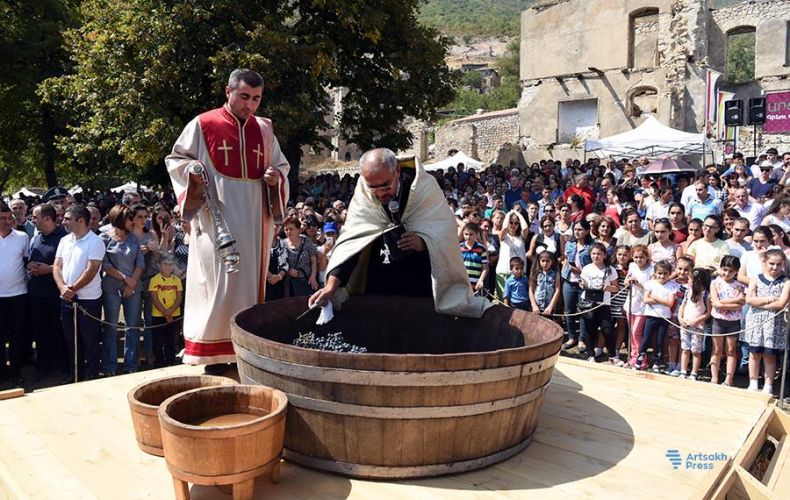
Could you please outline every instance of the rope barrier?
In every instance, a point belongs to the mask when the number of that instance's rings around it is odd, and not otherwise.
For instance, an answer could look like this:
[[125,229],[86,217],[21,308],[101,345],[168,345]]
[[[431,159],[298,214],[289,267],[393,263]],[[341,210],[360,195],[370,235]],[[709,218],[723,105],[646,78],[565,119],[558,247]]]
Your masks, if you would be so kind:
[[[790,306],[790,303],[789,305],[773,314],[768,318],[748,328],[741,329],[734,332],[718,334],[694,331],[690,331],[691,334],[710,337],[725,337],[739,335],[774,320],[778,315],[787,313]],[[681,330],[685,330],[689,331],[689,327],[684,327],[668,319],[664,318],[667,323]],[[785,320],[787,323],[787,318]]]
[[[615,293],[611,294],[609,301],[606,301],[599,303],[594,307],[573,313],[554,313],[548,314],[540,313],[536,313],[544,316],[559,317],[563,318],[579,316],[597,309],[601,307],[610,305],[612,300],[624,292],[628,292],[628,288],[624,288]],[[498,299],[490,292],[487,292],[489,299],[496,304],[500,304],[510,308],[513,308]]]
[[[151,329],[168,326],[172,323],[165,323],[160,325],[144,326],[139,326],[131,327],[115,323],[108,322],[102,319],[92,315],[80,305],[75,303],[75,305],[85,316],[90,318],[104,325],[116,327],[120,331],[125,332],[131,330],[142,330]],[[183,320],[183,316],[181,316],[173,321],[179,321]],[[76,317],[76,311],[75,313],[75,319]]]
[[[731,333],[719,334],[693,331],[692,333],[696,335],[715,337],[724,337],[738,335],[746,332],[751,329],[756,328],[766,323],[773,321],[776,316],[790,311],[790,303],[786,307],[766,319],[749,328],[745,328]],[[607,305],[610,305],[612,300],[624,292],[631,292],[631,286],[620,290],[611,296],[609,301],[605,301],[598,304],[594,307],[573,313],[548,314],[538,313],[542,315],[556,317],[573,317],[585,314]],[[490,292],[487,292],[488,297],[496,304],[500,304],[506,307],[513,308],[498,299]],[[689,330],[689,328],[680,325],[668,319],[664,318],[667,323],[681,330]]]

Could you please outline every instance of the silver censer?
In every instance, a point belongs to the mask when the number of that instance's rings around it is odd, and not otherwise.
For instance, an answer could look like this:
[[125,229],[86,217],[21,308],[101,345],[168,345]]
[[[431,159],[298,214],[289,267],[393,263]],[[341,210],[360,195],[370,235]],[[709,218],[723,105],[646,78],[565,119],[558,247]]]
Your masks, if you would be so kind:
[[229,274],[238,272],[238,264],[240,260],[240,256],[235,246],[236,241],[229,229],[222,213],[217,203],[210,194],[211,190],[208,184],[208,177],[204,166],[197,161],[193,161],[188,164],[187,169],[190,174],[197,174],[203,177],[205,184],[204,192],[208,210],[212,221],[215,234],[215,246],[222,260],[225,267],[225,272]]

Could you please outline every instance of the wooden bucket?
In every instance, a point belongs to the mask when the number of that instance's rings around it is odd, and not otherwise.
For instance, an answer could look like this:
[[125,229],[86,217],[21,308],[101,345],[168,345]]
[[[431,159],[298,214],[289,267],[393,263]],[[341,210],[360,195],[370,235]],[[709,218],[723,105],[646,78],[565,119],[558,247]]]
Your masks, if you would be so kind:
[[[275,387],[287,393],[291,407],[289,411],[284,456],[302,465],[356,477],[403,478],[440,475],[476,469],[506,459],[527,447],[536,428],[538,413],[561,347],[563,329],[546,318],[501,306],[490,308],[481,319],[456,318],[435,313],[432,300],[394,297],[353,296],[325,327],[315,327],[316,311],[295,323],[294,319],[306,309],[306,298],[285,299],[258,305],[236,314],[231,325],[241,381]],[[341,331],[348,342],[366,347],[372,352],[359,354],[328,352],[299,348],[290,344],[299,332],[312,331],[316,333]]]
[[127,396],[131,412],[135,435],[139,448],[148,453],[158,456],[164,456],[158,413],[159,406],[162,402],[174,395],[189,390],[204,387],[223,385],[236,385],[236,381],[230,378],[205,375],[197,375],[195,376],[174,376],[157,379],[143,383],[130,390]]
[[171,397],[160,405],[159,416],[166,462],[174,480],[177,498],[189,498],[188,482],[205,485],[233,484],[233,498],[252,498],[254,478],[269,473],[273,482],[278,479],[285,432],[287,397],[283,392],[260,385],[231,385],[194,389]]

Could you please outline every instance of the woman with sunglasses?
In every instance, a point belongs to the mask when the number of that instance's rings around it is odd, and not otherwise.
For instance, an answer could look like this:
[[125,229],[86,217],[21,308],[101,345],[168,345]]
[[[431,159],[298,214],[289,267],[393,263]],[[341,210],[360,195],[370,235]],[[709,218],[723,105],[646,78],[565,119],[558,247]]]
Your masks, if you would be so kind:
[[519,257],[526,262],[526,246],[524,236],[528,235],[528,226],[526,221],[522,215],[515,211],[510,211],[505,217],[505,222],[498,235],[500,243],[499,252],[499,256],[496,268],[496,287],[497,297],[502,300],[505,282],[510,274],[510,259],[514,257]]
[[137,328],[141,318],[142,291],[141,280],[145,267],[144,257],[140,243],[134,233],[134,222],[135,212],[126,205],[119,204],[110,209],[108,217],[112,228],[100,235],[106,247],[106,252],[102,266],[104,273],[102,280],[102,296],[104,316],[107,323],[103,326],[103,341],[101,365],[99,371],[105,375],[114,375],[118,369],[117,357],[117,324],[121,308],[123,308],[127,330],[124,346],[124,371],[129,372],[137,372],[139,338],[141,333]]
[[527,256],[535,266],[537,256],[544,251],[548,251],[557,256],[561,247],[560,235],[555,230],[555,224],[552,216],[544,215],[539,222],[540,230],[536,236],[531,239]]

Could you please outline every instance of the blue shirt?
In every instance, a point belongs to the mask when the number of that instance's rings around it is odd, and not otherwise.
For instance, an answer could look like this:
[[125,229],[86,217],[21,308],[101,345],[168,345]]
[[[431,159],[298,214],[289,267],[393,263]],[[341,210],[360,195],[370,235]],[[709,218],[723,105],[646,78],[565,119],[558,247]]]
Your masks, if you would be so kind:
[[[30,261],[39,262],[50,265],[54,263],[55,258],[58,245],[62,237],[67,236],[67,232],[62,226],[57,226],[56,229],[46,236],[41,233],[36,233],[31,242],[30,247]],[[48,274],[41,276],[31,276],[28,285],[28,292],[31,297],[46,298],[58,298],[60,294],[52,274]]]
[[548,306],[552,299],[556,289],[557,272],[551,268],[549,271],[545,272],[541,270],[536,273],[536,278],[535,300],[541,312]]
[[522,275],[522,278],[516,278],[511,274],[506,280],[503,294],[505,298],[509,299],[511,304],[529,303],[528,285],[528,281],[527,277]]
[[125,239],[121,242],[115,240],[107,233],[102,233],[100,236],[106,246],[106,251],[102,265],[102,270],[105,274],[102,280],[102,291],[113,293],[121,289],[124,285],[124,281],[118,280],[106,273],[107,269],[111,267],[116,269],[126,276],[132,276],[136,268],[145,269],[144,257],[140,248],[140,243],[136,236],[132,233],[127,234]]
[[521,199],[520,198],[521,188],[517,188],[515,189],[511,189],[506,191],[504,196],[504,200],[506,209],[512,208],[513,203]]

